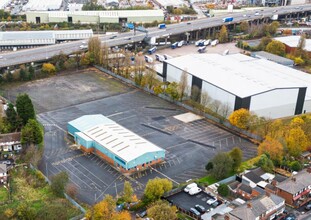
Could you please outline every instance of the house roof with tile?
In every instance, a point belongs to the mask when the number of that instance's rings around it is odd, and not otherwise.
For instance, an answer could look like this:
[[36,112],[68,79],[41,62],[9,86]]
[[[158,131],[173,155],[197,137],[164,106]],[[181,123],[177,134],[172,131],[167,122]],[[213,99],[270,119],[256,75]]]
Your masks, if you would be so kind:
[[309,173],[306,169],[304,170],[303,170],[298,173],[290,178],[287,179],[277,185],[277,189],[278,188],[282,190],[294,195],[295,194],[304,189],[310,186],[311,186],[311,173]]
[[241,184],[238,188],[242,191],[243,191],[249,194],[252,194],[252,187],[250,187],[250,186],[245,184]]
[[0,134],[0,146],[2,146],[10,144],[19,144],[21,140],[21,132],[14,132],[16,133]]
[[239,181],[235,181],[231,182],[229,185],[228,183],[228,187],[232,190],[233,190],[237,189],[240,183]]
[[273,194],[268,195],[270,196],[265,195],[251,201],[246,204],[243,205],[236,208],[230,212],[231,215],[244,220],[251,219],[255,219],[263,214],[266,214],[267,211],[270,210],[279,205],[284,204],[285,200],[282,198]]

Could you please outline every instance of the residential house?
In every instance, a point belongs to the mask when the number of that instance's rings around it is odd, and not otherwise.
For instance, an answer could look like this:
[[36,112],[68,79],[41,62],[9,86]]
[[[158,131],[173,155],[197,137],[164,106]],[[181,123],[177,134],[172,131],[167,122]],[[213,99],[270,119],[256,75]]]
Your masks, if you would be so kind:
[[6,184],[7,182],[7,165],[5,164],[0,164],[0,183],[2,184]]
[[243,183],[237,182],[239,181],[234,181],[228,185],[229,189],[237,196],[246,200],[249,200],[256,197],[260,195],[260,192],[256,191],[257,190],[248,185]]
[[258,220],[269,220],[273,218],[277,215],[283,212],[285,207],[285,200],[282,198],[273,194],[267,194],[250,201],[245,204],[238,207],[237,207],[230,212],[227,219],[238,219],[243,220],[247,219]]
[[22,149],[21,144],[21,133],[19,132],[14,132],[16,133],[0,134],[0,151],[5,151],[5,152],[17,150],[21,150]]
[[281,197],[285,199],[287,205],[297,208],[305,204],[310,201],[311,201],[310,193],[311,189],[311,169],[304,169],[291,177],[280,183],[276,185],[277,189],[276,190],[276,194]]

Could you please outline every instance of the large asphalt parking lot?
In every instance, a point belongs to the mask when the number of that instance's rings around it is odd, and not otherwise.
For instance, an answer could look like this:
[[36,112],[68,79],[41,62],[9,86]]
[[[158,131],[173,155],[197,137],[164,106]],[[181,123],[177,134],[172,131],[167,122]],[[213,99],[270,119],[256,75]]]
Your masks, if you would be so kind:
[[[122,190],[125,179],[132,182],[135,191],[138,195],[142,194],[145,185],[150,178],[158,177],[171,179],[175,184],[181,183],[187,180],[201,177],[205,175],[205,164],[219,151],[227,151],[238,145],[243,150],[245,158],[249,158],[257,154],[256,146],[245,140],[202,119],[187,124],[172,117],[186,112],[182,109],[161,99],[121,83],[102,73],[92,70],[53,77],[28,83],[16,88],[10,88],[7,93],[11,98],[22,92],[28,93],[32,98],[37,110],[37,117],[45,127],[45,147],[44,158],[39,168],[49,177],[61,171],[69,172],[71,182],[76,185],[79,191],[78,199],[89,204],[100,201],[106,193],[114,195]],[[163,164],[154,166],[153,169],[140,172],[127,177],[123,175],[95,155],[86,155],[74,148],[73,143],[67,138],[66,131],[67,122],[86,114],[102,114],[113,120],[166,150],[166,158]]]

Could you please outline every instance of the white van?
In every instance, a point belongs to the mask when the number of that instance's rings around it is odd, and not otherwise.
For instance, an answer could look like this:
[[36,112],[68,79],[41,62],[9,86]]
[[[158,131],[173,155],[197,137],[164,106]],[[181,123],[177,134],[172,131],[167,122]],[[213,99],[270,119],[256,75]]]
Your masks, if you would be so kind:
[[187,185],[184,190],[184,192],[188,193],[190,190],[190,189],[195,187],[196,189],[198,187],[196,183],[192,183],[188,185]]
[[203,190],[201,188],[197,187],[192,187],[189,191],[189,195],[195,195],[201,192]]

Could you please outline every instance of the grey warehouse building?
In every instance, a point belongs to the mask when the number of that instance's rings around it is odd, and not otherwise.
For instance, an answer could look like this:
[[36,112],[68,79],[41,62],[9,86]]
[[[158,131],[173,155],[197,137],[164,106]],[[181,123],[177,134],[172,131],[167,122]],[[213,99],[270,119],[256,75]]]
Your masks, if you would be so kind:
[[26,16],[27,22],[32,23],[57,23],[61,22],[78,23],[112,23],[135,22],[141,22],[146,23],[156,21],[164,21],[164,14],[162,10],[114,10],[108,11],[109,10],[105,11],[30,11],[26,12]]
[[271,118],[277,118],[295,115],[308,112],[311,112],[311,87],[311,75],[277,63],[264,59],[259,59],[240,54],[234,54],[225,56],[217,54],[193,54],[170,59],[165,61],[163,65],[162,76],[164,81],[173,82],[179,82],[183,71],[187,73],[188,91],[190,97],[194,87],[198,88],[200,92],[199,97],[202,104],[207,104],[202,101],[202,95],[207,93],[211,100],[209,101],[217,101],[227,108],[228,114],[235,110],[242,108],[246,108],[260,116]]
[[75,40],[88,39],[93,36],[93,32],[90,28],[90,30],[77,30],[43,31],[20,31],[0,32],[0,49],[8,49],[13,47],[22,48],[26,48],[35,46],[50,45],[56,44],[58,42],[62,41]]

